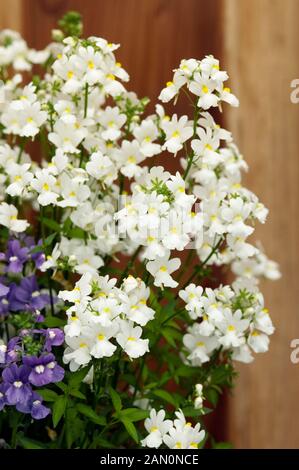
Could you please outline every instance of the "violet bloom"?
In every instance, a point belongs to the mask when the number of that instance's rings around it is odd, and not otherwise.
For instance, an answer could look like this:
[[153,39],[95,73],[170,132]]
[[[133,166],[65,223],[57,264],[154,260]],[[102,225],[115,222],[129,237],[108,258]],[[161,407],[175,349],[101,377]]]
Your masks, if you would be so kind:
[[32,394],[32,390],[30,385],[28,381],[30,370],[27,366],[23,365],[19,367],[15,364],[13,364],[3,370],[2,374],[2,378],[4,383],[8,385],[6,393],[7,404],[12,405],[21,404],[25,404],[30,398]]
[[23,404],[19,403],[16,406],[17,410],[23,413],[30,413],[32,417],[33,418],[37,420],[45,418],[50,413],[50,409],[43,405],[41,396],[39,395],[35,392],[34,391],[31,395],[31,396],[27,402]]
[[34,275],[27,277],[22,279],[20,285],[13,285],[9,296],[10,306],[11,310],[16,311],[29,311],[34,311],[43,309],[50,301],[49,294],[42,294],[39,290],[36,278]]
[[6,392],[9,387],[9,384],[5,383],[1,383],[0,386],[0,411],[2,411],[2,410],[7,403]]
[[0,282],[0,297],[6,296],[7,295],[9,291],[9,287],[6,286]]
[[39,357],[33,356],[27,356],[23,357],[23,364],[31,368],[30,373],[28,377],[30,383],[36,386],[43,386],[54,382],[58,382],[62,380],[64,376],[64,369],[58,365],[53,354],[49,353],[50,354],[45,354]]
[[8,263],[6,268],[6,272],[18,273],[22,272],[23,266],[28,260],[28,247],[22,247],[18,239],[13,239],[8,242],[8,249],[6,253],[6,259]]
[[7,345],[6,357],[5,360],[6,364],[17,361],[19,358],[20,354],[22,350],[21,341],[21,337],[17,336],[10,339]]
[[[37,269],[39,269],[44,262],[45,260],[45,256],[41,249],[40,251],[35,251],[34,253],[30,253],[31,258],[33,262],[34,262]],[[30,252],[36,248],[38,246],[42,244],[42,242],[40,239],[36,246],[34,239],[34,238],[29,236],[24,238],[24,242],[29,249]]]
[[0,315],[7,315],[9,312],[9,302],[7,298],[7,294],[9,293],[9,288],[0,282]]
[[64,334],[62,330],[58,328],[48,328],[45,333],[46,339],[44,347],[46,351],[50,352],[53,346],[60,346],[64,341]]

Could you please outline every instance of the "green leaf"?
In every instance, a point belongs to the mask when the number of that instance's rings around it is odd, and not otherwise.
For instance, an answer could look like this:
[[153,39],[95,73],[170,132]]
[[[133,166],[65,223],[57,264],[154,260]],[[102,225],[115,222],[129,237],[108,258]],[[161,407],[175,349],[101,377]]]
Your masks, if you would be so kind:
[[139,443],[139,439],[138,434],[136,428],[132,422],[126,418],[124,418],[121,420],[128,433],[133,439],[136,443]]
[[66,320],[56,317],[50,315],[45,318],[44,323],[48,328],[60,327],[65,326],[66,322]]
[[76,407],[79,412],[80,413],[87,417],[92,421],[99,425],[104,426],[106,425],[106,420],[104,416],[99,416],[92,408],[87,405],[81,403],[76,405]]
[[114,408],[117,411],[115,412],[119,412],[122,408],[122,404],[121,399],[118,393],[111,387],[109,387],[109,393],[111,397]]
[[233,447],[233,445],[231,443],[227,442],[215,442],[213,439],[212,444],[212,448],[215,449],[232,449]]
[[44,217],[40,217],[39,219],[41,222],[43,224],[49,228],[55,231],[56,232],[60,232],[61,230],[60,224],[55,221],[55,220]]
[[18,443],[25,449],[44,449],[48,447],[44,444],[35,440],[33,440],[18,434],[17,439]]
[[54,402],[57,400],[58,396],[58,394],[52,390],[48,389],[39,389],[38,392],[44,400],[48,402]]
[[43,246],[46,247],[50,245],[51,245],[55,238],[56,238],[57,234],[55,231],[54,233],[53,233],[46,238],[43,243]]
[[195,409],[195,408],[191,406],[188,406],[181,409],[186,417],[195,417],[204,415],[205,413],[203,408],[199,409]]
[[148,411],[139,409],[137,408],[128,408],[122,410],[118,413],[118,417],[122,420],[123,418],[128,419],[133,422],[143,420],[148,417],[149,413]]
[[212,389],[211,387],[207,389],[205,393],[205,396],[210,403],[215,407],[216,406],[218,402],[219,396],[218,392],[213,388]]
[[67,385],[65,383],[61,382],[58,382],[54,384],[61,390],[66,393],[68,389]]
[[158,389],[158,390],[151,391],[153,392],[151,393],[174,406],[175,408],[177,407],[177,403],[173,396],[168,392],[167,391]]
[[63,416],[64,415],[67,403],[67,397],[65,396],[59,396],[57,400],[55,402],[53,408],[52,417],[54,429],[56,427]]
[[117,447],[111,443],[112,442],[106,440],[106,439],[99,437],[94,440],[94,441],[96,444],[105,449],[112,449]]
[[70,387],[72,388],[76,388],[83,380],[86,376],[91,366],[89,365],[85,367],[78,370],[78,371],[70,373],[68,382]]
[[68,392],[70,395],[75,397],[81,399],[85,400],[86,398],[86,397],[83,393],[76,389],[70,389]]

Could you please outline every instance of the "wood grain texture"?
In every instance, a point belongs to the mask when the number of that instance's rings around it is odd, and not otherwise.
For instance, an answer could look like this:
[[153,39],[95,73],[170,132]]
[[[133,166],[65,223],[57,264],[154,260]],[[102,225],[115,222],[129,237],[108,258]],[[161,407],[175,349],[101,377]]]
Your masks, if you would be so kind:
[[21,34],[23,23],[23,19],[22,10],[23,12],[22,4],[22,0],[0,0],[0,29],[5,29],[7,28],[19,31]]
[[223,0],[224,12],[225,65],[231,76],[231,86],[240,99],[240,108],[229,112],[226,124],[233,132],[235,139],[251,168],[246,179],[248,185],[270,209],[269,219],[266,225],[258,228],[257,238],[261,240],[269,256],[279,261],[283,276],[278,283],[265,283],[262,288],[277,331],[271,340],[270,353],[258,356],[253,364],[240,367],[238,385],[230,402],[229,437],[237,447],[266,447],[299,447],[299,409],[298,405],[299,387],[299,366],[290,363],[290,340],[299,336],[298,284],[299,224],[298,200],[299,196],[299,106],[290,102],[290,82],[295,78],[299,78],[298,35],[299,1],[293,0]]
[[[141,96],[147,95],[154,100],[165,83],[170,78],[173,68],[177,66],[182,58],[193,57],[200,57],[208,53],[218,53],[221,41],[217,12],[219,12],[219,0],[214,1],[205,7],[206,2],[199,0],[188,0],[186,2],[179,0],[92,0],[26,0],[30,6],[25,13],[25,37],[34,46],[46,45],[49,40],[50,31],[56,24],[59,17],[70,9],[79,11],[83,15],[84,25],[84,35],[96,35],[104,37],[110,41],[121,44],[121,48],[117,52],[117,56],[129,72],[131,77],[130,86]],[[208,34],[209,28],[214,23],[215,28],[212,36]]]

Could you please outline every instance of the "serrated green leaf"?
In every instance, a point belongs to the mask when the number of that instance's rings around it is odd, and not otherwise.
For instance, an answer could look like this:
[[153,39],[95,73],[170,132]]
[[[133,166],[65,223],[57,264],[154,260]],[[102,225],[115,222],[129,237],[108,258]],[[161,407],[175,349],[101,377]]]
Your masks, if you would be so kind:
[[111,387],[109,389],[109,394],[110,394],[113,405],[116,412],[119,412],[122,408],[122,404],[121,399],[118,393]]
[[92,408],[87,405],[80,403],[76,405],[77,410],[83,415],[87,417],[92,421],[99,425],[104,426],[106,425],[106,418],[103,416],[99,416]]
[[64,415],[67,403],[67,397],[65,396],[59,396],[55,402],[53,406],[52,415],[53,425],[55,429],[61,419]]

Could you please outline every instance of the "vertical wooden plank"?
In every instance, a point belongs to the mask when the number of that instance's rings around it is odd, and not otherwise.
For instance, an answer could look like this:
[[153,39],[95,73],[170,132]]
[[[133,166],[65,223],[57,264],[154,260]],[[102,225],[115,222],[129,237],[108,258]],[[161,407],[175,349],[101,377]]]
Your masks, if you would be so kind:
[[221,34],[219,24],[219,0],[207,3],[203,0],[103,0],[97,1],[89,0],[26,0],[27,7],[25,13],[25,37],[33,47],[41,47],[49,43],[50,29],[56,26],[58,18],[68,10],[77,10],[82,14],[84,21],[84,34],[102,36],[113,42],[120,43],[121,47],[117,52],[117,56],[131,75],[130,87],[141,96],[148,96],[154,100],[165,83],[170,78],[173,68],[177,66],[182,58],[196,57],[200,58],[206,54],[213,54],[218,55],[221,47]]
[[7,28],[22,32],[23,21],[22,20],[22,11],[23,9],[22,0],[0,0],[0,29],[5,29]]
[[224,16],[225,66],[229,71],[233,90],[240,97],[240,109],[229,111],[226,125],[233,131],[236,141],[250,166],[250,171],[246,180],[247,184],[270,209],[270,216],[267,224],[258,229],[258,238],[262,241],[269,256],[279,261],[284,277],[275,285],[268,283],[261,286],[277,329],[268,354],[258,356],[254,364],[240,367],[240,377],[230,404],[229,437],[239,447],[299,447],[298,423],[299,419],[298,394],[299,388],[299,367],[290,363],[290,340],[299,336],[298,293],[299,217],[298,199],[299,163],[299,106],[290,102],[290,81],[299,77],[298,46],[298,30],[299,2],[295,0],[223,0]]

